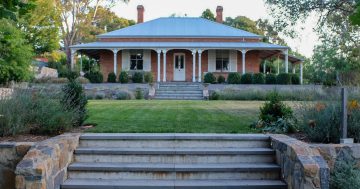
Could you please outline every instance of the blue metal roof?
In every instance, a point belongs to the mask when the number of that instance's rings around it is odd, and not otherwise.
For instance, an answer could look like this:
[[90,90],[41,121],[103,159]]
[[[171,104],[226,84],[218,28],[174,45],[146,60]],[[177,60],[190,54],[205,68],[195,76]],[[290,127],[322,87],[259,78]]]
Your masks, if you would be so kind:
[[201,18],[179,17],[169,17],[167,18],[160,18],[146,22],[121,29],[103,34],[96,36],[99,38],[126,37],[167,37],[179,37],[184,38],[188,37],[205,38],[223,37],[227,38],[232,37],[257,38],[261,38],[261,36],[242,30],[238,29],[222,24],[205,19]]
[[289,47],[272,44],[261,42],[92,42],[94,43],[79,44],[70,47],[76,49],[109,49],[113,48],[128,49],[278,49],[288,49]]

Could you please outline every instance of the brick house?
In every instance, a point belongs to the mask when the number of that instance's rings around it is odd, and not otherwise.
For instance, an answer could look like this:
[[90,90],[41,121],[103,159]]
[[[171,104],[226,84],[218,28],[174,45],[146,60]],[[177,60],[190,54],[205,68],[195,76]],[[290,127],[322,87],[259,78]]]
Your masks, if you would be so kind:
[[181,81],[192,82],[201,82],[204,74],[208,72],[227,77],[228,73],[233,72],[238,72],[243,74],[248,72],[259,73],[261,61],[276,56],[284,59],[285,65],[285,71],[287,74],[289,67],[289,62],[293,64],[300,64],[300,75],[302,83],[302,64],[301,59],[288,55],[289,47],[262,42],[263,37],[243,30],[238,29],[222,24],[223,20],[223,8],[218,6],[216,12],[216,22],[210,21],[202,18],[176,17],[160,18],[146,22],[144,22],[144,7],[140,4],[137,8],[138,12],[138,24],[125,28],[103,34],[97,36],[98,40],[95,42],[71,46],[72,60],[72,68],[74,65],[74,57],[77,52],[85,54],[91,57],[99,59],[101,71],[106,79],[109,73],[114,72],[117,76],[121,70],[130,71],[141,71],[152,72],[157,82]]

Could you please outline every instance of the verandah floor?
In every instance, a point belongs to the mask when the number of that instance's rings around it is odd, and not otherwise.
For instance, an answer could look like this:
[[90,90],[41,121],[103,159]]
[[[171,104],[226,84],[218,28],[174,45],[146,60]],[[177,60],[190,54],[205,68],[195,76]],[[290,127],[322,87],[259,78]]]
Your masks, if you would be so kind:
[[91,100],[88,105],[89,113],[89,117],[86,122],[92,124],[98,124],[87,132],[103,132],[112,133],[116,132],[123,133],[188,133],[246,133],[257,132],[248,127],[257,118],[259,109],[263,102],[255,101],[160,101],[152,100],[150,101],[142,100],[120,101],[110,100]]

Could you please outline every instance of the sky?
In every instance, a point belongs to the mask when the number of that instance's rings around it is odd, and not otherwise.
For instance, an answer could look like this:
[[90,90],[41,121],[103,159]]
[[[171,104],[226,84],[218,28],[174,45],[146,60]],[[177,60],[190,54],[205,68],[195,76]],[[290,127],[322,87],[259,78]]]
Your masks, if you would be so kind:
[[[112,9],[118,16],[137,21],[137,5],[143,5],[145,8],[145,13],[144,20],[147,21],[161,17],[167,17],[175,13],[178,16],[199,17],[205,9],[209,9],[215,13],[216,7],[219,5],[223,6],[224,10],[223,15],[224,19],[228,17],[245,16],[253,20],[261,19],[272,19],[263,0],[130,0],[130,2],[126,4],[119,1]],[[283,36],[290,47],[295,50],[308,57],[312,57],[314,45],[317,44],[317,35],[311,30],[315,24],[316,19],[313,17],[308,19],[305,25],[308,26],[303,30],[299,30],[300,34],[298,38],[290,38]]]

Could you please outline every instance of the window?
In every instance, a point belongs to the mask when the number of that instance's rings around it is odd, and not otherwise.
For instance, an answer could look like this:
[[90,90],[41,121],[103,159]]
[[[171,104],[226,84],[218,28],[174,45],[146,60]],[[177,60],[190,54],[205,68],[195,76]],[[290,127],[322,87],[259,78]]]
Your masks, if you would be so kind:
[[142,51],[134,50],[132,51],[130,51],[130,70],[143,70],[143,53]]
[[225,50],[217,50],[216,53],[216,71],[221,71],[221,72],[225,71],[229,71],[229,51]]

